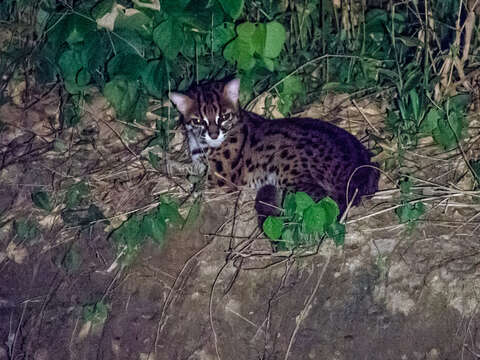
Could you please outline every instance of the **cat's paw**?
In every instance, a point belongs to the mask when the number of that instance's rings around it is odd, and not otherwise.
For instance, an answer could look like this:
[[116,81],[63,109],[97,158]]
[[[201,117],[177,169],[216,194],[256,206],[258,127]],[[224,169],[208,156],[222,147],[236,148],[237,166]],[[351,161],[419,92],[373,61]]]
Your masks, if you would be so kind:
[[201,161],[194,161],[191,165],[189,170],[192,175],[199,176],[205,176],[206,173],[208,169],[208,165]]

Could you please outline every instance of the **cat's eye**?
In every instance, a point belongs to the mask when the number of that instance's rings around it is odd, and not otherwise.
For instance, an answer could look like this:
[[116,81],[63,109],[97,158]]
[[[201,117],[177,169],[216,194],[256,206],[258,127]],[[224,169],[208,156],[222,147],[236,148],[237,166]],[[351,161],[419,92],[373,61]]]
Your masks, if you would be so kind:
[[201,119],[197,117],[191,117],[191,121],[196,124],[200,124],[201,123]]
[[227,121],[231,120],[232,116],[232,113],[228,112],[230,113],[225,113],[223,116],[223,120],[226,121]]

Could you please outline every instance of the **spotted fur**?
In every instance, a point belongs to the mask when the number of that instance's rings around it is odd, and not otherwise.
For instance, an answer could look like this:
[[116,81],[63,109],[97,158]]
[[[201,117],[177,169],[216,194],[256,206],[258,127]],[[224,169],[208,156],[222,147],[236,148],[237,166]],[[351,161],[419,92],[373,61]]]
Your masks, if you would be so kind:
[[[343,213],[347,206],[346,191],[348,179],[357,168],[363,165],[371,165],[369,151],[350,133],[332,124],[317,119],[305,118],[292,118],[269,120],[240,108],[238,104],[239,80],[235,79],[226,83],[220,82],[213,82],[194,87],[185,94],[171,93],[170,98],[180,112],[182,121],[186,130],[191,155],[194,162],[205,160],[209,163],[208,180],[212,185],[222,187],[250,186],[258,190],[256,207],[261,215],[270,215],[275,211],[268,211],[261,205],[264,201],[279,206],[279,191],[305,191],[316,201],[328,195],[336,201]],[[362,196],[373,194],[378,188],[378,171],[370,167],[365,167],[357,170],[351,180],[349,192],[350,198],[358,188],[358,193],[353,204],[357,205]]]

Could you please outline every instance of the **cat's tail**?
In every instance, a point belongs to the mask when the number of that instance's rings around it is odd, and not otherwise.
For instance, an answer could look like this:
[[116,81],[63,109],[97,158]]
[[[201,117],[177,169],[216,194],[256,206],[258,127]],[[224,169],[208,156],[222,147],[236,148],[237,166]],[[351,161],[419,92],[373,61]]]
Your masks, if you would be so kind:
[[364,165],[359,168],[357,168],[350,181],[347,203],[350,201],[354,194],[356,189],[358,189],[358,192],[352,204],[353,205],[357,205],[361,202],[362,197],[372,195],[378,191],[378,183],[380,175],[377,163],[369,163]]
[[280,209],[281,203],[282,192],[277,188],[273,185],[263,185],[257,192],[255,203],[255,208],[257,212],[258,216],[258,223],[260,228],[262,228],[264,222],[268,216],[276,216],[280,215],[281,211]]

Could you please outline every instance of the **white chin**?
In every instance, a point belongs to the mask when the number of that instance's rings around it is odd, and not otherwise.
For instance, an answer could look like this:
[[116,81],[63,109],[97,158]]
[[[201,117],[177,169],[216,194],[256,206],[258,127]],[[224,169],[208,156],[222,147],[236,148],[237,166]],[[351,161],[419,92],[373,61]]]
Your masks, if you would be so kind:
[[221,145],[225,138],[224,134],[221,130],[217,138],[216,139],[212,139],[207,132],[206,136],[205,134],[205,139],[209,147],[218,147]]

